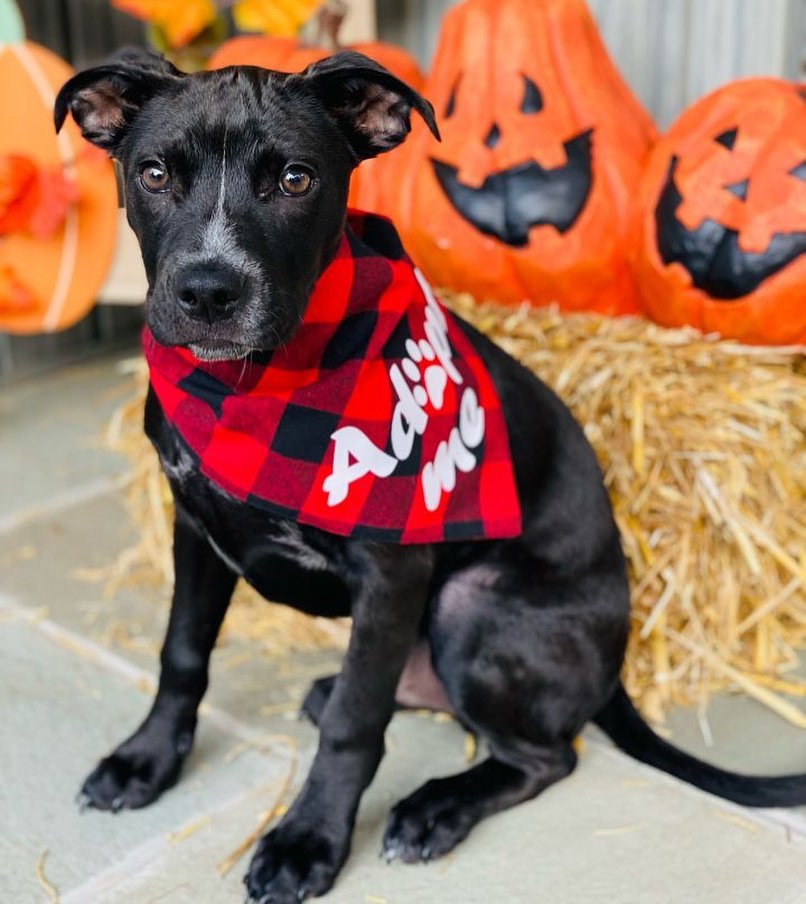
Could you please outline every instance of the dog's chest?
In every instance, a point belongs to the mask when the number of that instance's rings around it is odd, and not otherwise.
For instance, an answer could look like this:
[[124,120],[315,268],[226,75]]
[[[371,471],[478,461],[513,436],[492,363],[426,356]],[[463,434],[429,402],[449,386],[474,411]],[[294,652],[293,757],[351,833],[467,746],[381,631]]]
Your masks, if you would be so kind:
[[268,599],[287,604],[312,614],[329,616],[349,614],[350,602],[343,575],[344,557],[340,554],[341,538],[328,538],[313,530],[304,530],[294,522],[272,518],[264,512],[225,494],[199,472],[192,457],[176,439],[154,400],[150,398],[146,416],[147,431],[158,452],[163,470],[170,483],[174,497],[208,541],[213,552],[226,563],[231,570],[246,580]]

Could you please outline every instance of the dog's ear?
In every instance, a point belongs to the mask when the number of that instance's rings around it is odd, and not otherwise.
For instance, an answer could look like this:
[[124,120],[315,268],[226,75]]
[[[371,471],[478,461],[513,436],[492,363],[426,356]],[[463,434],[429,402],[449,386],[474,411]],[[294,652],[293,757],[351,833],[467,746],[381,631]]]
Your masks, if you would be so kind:
[[94,144],[114,154],[127,130],[145,103],[169,83],[182,78],[183,74],[167,61],[158,56],[139,49],[125,49],[100,66],[78,73],[62,87],[55,101],[54,122],[58,133],[69,111],[79,126],[84,137]]
[[402,142],[410,130],[410,115],[412,108],[420,114],[435,137],[440,138],[432,105],[419,94],[378,63],[357,52],[343,51],[310,65],[300,76],[307,87],[314,93],[343,131],[358,159],[364,159],[392,149]]

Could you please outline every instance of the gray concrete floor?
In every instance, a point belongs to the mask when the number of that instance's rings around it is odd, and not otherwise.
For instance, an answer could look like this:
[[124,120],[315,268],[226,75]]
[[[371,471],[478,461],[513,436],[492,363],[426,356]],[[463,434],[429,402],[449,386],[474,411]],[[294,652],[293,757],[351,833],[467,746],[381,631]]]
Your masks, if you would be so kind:
[[[64,904],[224,904],[242,901],[240,881],[248,854],[222,880],[215,868],[281,799],[287,802],[303,778],[315,745],[315,730],[291,716],[309,680],[336,667],[336,654],[316,653],[269,660],[247,641],[228,638],[215,654],[211,689],[203,710],[196,746],[179,785],[149,809],[115,816],[77,810],[73,797],[94,762],[134,728],[148,707],[167,607],[159,595],[144,588],[126,589],[105,600],[102,585],[81,579],[87,570],[106,566],[134,537],[118,489],[127,462],[102,449],[98,439],[105,420],[126,394],[125,380],[111,360],[71,368],[0,392],[0,867],[0,904],[59,900]],[[620,754],[593,730],[587,732],[578,770],[537,800],[484,822],[452,856],[428,866],[385,865],[377,856],[388,807],[428,778],[461,770],[465,765],[464,735],[453,723],[401,713],[388,729],[388,755],[362,805],[351,858],[329,899],[337,904],[408,904],[412,902],[590,904],[806,904],[806,812],[749,812],[695,791]],[[691,712],[674,713],[670,723],[674,741],[720,764],[748,770],[797,771],[806,767],[806,737],[747,699],[719,697],[709,713],[715,744],[706,750]]]

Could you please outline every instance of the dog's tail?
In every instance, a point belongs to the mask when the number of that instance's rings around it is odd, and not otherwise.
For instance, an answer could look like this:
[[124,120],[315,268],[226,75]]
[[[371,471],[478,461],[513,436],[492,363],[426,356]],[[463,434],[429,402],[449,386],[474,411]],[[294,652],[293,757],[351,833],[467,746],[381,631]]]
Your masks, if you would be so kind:
[[717,768],[679,750],[655,734],[636,709],[623,686],[620,682],[611,698],[593,720],[619,748],[637,760],[657,768],[705,791],[748,807],[792,807],[806,804],[806,774],[796,774],[777,777],[748,776]]

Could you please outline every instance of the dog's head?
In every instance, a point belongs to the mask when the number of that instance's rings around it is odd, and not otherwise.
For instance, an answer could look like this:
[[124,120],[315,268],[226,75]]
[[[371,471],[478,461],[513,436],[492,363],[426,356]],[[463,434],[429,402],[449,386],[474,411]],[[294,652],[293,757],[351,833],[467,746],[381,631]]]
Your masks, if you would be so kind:
[[199,357],[211,360],[241,357],[252,351],[276,348],[288,340],[301,319],[313,285],[337,247],[343,229],[349,177],[357,162],[398,146],[410,129],[411,109],[417,110],[436,134],[433,110],[428,102],[374,61],[354,52],[339,53],[292,75],[247,66],[186,75],[159,57],[139,51],[127,51],[105,65],[79,73],[63,86],[56,100],[55,119],[58,130],[70,110],[86,139],[109,152],[120,164],[124,181],[128,219],[139,239],[149,283],[145,318],[156,339],[164,344],[187,346]]

